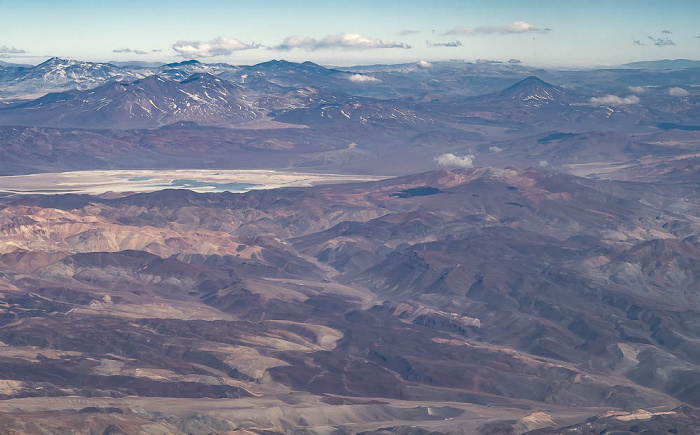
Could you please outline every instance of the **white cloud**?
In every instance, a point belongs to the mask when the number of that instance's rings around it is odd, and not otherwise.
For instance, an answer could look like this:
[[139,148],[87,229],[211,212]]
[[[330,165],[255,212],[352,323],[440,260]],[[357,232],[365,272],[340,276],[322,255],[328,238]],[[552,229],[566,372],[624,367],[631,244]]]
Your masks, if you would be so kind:
[[225,55],[229,55],[236,51],[246,50],[259,48],[260,44],[248,44],[234,38],[220,37],[210,41],[178,41],[171,47],[182,56],[187,58],[204,57],[212,57]]
[[506,25],[498,26],[480,26],[475,28],[464,26],[452,29],[446,32],[447,35],[464,35],[487,34],[517,34],[539,32],[546,32],[552,30],[547,28],[544,29],[538,28],[533,25],[523,21],[517,21]]
[[442,166],[449,166],[454,167],[469,168],[473,167],[474,155],[470,154],[461,157],[451,153],[446,153],[436,157],[435,160],[436,163]]
[[376,82],[380,82],[381,80],[375,77],[365,75],[361,74],[353,74],[349,76],[348,75],[348,80],[355,83]]
[[3,54],[20,54],[27,53],[26,50],[22,49],[18,49],[14,47],[9,47],[7,46],[4,45],[0,46],[0,53]]
[[609,106],[613,106],[628,105],[637,104],[640,102],[640,98],[635,95],[631,95],[627,97],[620,97],[613,95],[607,95],[602,97],[594,97],[590,99],[591,105],[598,106],[606,105]]
[[500,147],[496,146],[493,146],[489,147],[489,149],[490,152],[495,152],[497,153],[502,151],[502,149]]
[[676,97],[681,97],[688,96],[689,94],[690,93],[686,90],[682,88],[678,87],[673,87],[669,89],[669,95]]
[[299,35],[296,35],[285,38],[283,42],[277,46],[272,48],[279,50],[289,50],[297,48],[301,49],[310,50],[314,50],[318,48],[318,41],[314,38],[301,36]]
[[630,92],[637,93],[642,93],[646,92],[646,88],[642,86],[629,86],[628,88]]
[[405,43],[399,43],[370,38],[359,34],[345,33],[336,35],[329,35],[320,40],[313,38],[296,35],[285,38],[282,43],[272,48],[278,50],[284,50],[301,49],[311,51],[322,49],[333,49],[360,50],[384,48],[396,48],[409,49],[413,47]]
[[546,160],[539,160],[539,166],[543,168],[549,166],[549,162]]
[[432,64],[430,62],[423,60],[419,60],[421,61],[416,62],[416,66],[417,66],[420,68],[428,68],[432,67]]
[[[136,54],[141,55],[149,54],[149,52],[147,51],[135,49],[133,50],[129,48],[119,48],[121,49],[117,49],[111,50],[115,53],[132,53]],[[156,50],[151,51],[155,53]]]

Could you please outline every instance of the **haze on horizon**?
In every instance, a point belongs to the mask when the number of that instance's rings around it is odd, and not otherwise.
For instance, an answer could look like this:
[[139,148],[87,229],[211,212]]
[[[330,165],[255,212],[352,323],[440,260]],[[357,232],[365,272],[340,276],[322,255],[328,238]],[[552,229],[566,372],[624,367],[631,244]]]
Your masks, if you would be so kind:
[[643,60],[684,58],[697,59],[700,52],[700,35],[694,19],[700,16],[700,2],[672,0],[662,4],[651,0],[610,2],[601,0],[562,2],[554,0],[523,1],[511,0],[481,1],[385,1],[380,4],[363,0],[353,2],[351,6],[325,1],[283,1],[249,2],[214,0],[201,5],[179,0],[170,1],[156,0],[143,4],[134,0],[95,2],[84,0],[61,1],[31,0],[21,2],[0,0],[0,60],[18,63],[37,63],[54,56],[91,61],[120,61],[173,62],[185,59],[238,64],[249,64],[275,59],[298,61],[310,60],[321,64],[342,66],[357,64],[413,62],[417,60],[482,59],[505,61],[515,59],[530,65],[573,67],[614,65]]

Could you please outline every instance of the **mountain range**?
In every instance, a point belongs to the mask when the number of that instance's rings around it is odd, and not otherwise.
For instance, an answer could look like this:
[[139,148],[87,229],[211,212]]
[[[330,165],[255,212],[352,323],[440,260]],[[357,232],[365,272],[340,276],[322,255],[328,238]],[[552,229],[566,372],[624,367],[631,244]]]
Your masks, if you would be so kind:
[[[698,127],[699,88],[691,86],[700,78],[700,68],[686,68],[663,71],[636,69],[573,71],[538,70],[518,65],[453,62],[435,63],[427,67],[416,64],[331,69],[308,62],[271,61],[252,66],[236,66],[188,61],[151,67],[98,64],[53,58],[35,67],[0,69],[0,87],[7,96],[0,106],[0,123],[10,134],[1,145],[0,173],[9,174],[56,169],[95,169],[110,167],[181,165],[185,167],[204,160],[217,160],[221,168],[242,168],[263,160],[276,169],[303,167],[320,171],[400,174],[436,169],[435,158],[442,154],[473,155],[476,164],[537,166],[541,160],[567,171],[586,160],[587,146],[600,147],[596,140],[612,133],[625,136],[640,147],[615,148],[606,163],[637,164],[651,149],[679,157],[690,152],[677,138]],[[544,138],[561,133],[588,137],[582,148],[557,151],[550,157],[529,158],[508,144],[536,137]],[[202,139],[184,148],[153,149],[133,146],[155,135],[167,137],[173,125],[183,122]],[[49,154],[32,150],[33,159],[14,163],[19,138],[35,147],[47,133],[55,138]],[[207,128],[232,129],[231,136],[246,136],[219,150],[219,159],[206,158],[211,143],[221,131]],[[102,158],[103,150],[114,146],[115,136],[131,138],[107,163]],[[26,100],[27,93],[38,94],[40,88],[45,95]],[[66,136],[70,136],[69,150],[62,151]],[[397,160],[391,165],[383,164],[388,157]],[[565,143],[548,141],[548,147]],[[203,138],[210,132],[214,135],[209,141]]]
[[[663,61],[581,71],[534,68],[518,64],[457,61],[342,67],[274,60],[251,66],[188,60],[169,64],[97,63],[52,58],[36,66],[0,65],[0,433],[64,433],[419,434],[700,433],[700,203],[700,68],[692,61]],[[224,180],[231,169],[297,180],[302,187],[263,189],[261,184]],[[314,173],[365,175],[362,182],[311,183]],[[167,168],[173,186],[197,188],[202,192],[140,185]],[[90,194],[73,193],[56,172],[73,171]],[[214,192],[210,181],[219,186],[236,185],[244,193]],[[201,168],[207,169],[208,180],[194,179]],[[113,179],[101,188],[94,175]],[[126,184],[141,192],[114,188]]]
[[[600,409],[615,409],[622,417],[641,409],[666,413],[665,428],[693,427],[692,407],[700,405],[697,315],[700,248],[696,235],[698,204],[683,202],[696,191],[692,185],[627,183],[592,180],[538,170],[481,169],[437,171],[376,182],[230,194],[200,194],[175,189],[110,199],[87,196],[14,196],[2,200],[1,286],[3,293],[0,366],[6,383],[2,396],[13,403],[56,403],[66,416],[71,396],[112,397],[108,402],[95,401],[105,420],[122,428],[148,420],[159,427],[188,423],[196,427],[258,430],[302,426],[317,432],[324,424],[307,407],[317,399],[325,406],[344,404],[344,417],[327,408],[337,430],[355,431],[421,424],[446,434],[465,426],[477,433],[533,430],[609,416]],[[174,398],[228,398],[245,407],[276,399],[272,408],[246,417],[200,409],[199,414],[161,420],[133,396],[175,404]],[[401,409],[405,400],[414,404],[411,416]],[[291,409],[280,404],[293,399],[299,404]],[[490,407],[509,418],[489,416]],[[528,423],[538,411],[544,421]]]

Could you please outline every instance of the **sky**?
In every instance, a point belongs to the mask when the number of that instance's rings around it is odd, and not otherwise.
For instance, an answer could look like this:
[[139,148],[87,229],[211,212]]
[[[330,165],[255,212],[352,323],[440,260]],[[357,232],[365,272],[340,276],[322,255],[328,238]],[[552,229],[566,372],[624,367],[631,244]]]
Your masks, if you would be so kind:
[[617,65],[633,61],[682,58],[700,60],[700,0],[499,0],[481,1],[423,0],[328,1],[146,0],[93,1],[83,0],[0,0],[0,61],[20,63],[37,63],[54,56],[90,61],[119,61],[174,62],[186,59],[237,64],[252,64],[273,59],[304,61],[340,66],[459,59],[470,61],[481,59],[520,62],[527,65],[553,67],[588,67]]

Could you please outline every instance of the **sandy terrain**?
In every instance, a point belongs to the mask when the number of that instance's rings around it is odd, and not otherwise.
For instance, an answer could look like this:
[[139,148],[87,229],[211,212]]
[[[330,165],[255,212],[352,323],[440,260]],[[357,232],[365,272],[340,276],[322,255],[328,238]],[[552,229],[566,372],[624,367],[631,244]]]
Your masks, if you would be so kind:
[[323,402],[319,396],[294,393],[278,397],[235,399],[230,400],[142,398],[137,397],[119,398],[87,398],[77,397],[12,399],[0,403],[0,412],[35,412],[80,409],[90,406],[128,409],[139,414],[164,413],[190,419],[204,416],[224,420],[234,427],[280,431],[303,427],[321,433],[331,430],[333,426],[342,426],[353,432],[403,425],[410,426],[419,425],[436,430],[454,433],[477,433],[479,427],[490,422],[508,420],[521,422],[519,432],[584,419],[605,411],[597,408],[585,408],[574,411],[551,406],[550,413],[535,413],[522,409],[502,407],[495,408],[477,405],[451,402],[434,402],[400,401],[366,398],[361,399],[338,397],[355,403],[332,405]]

